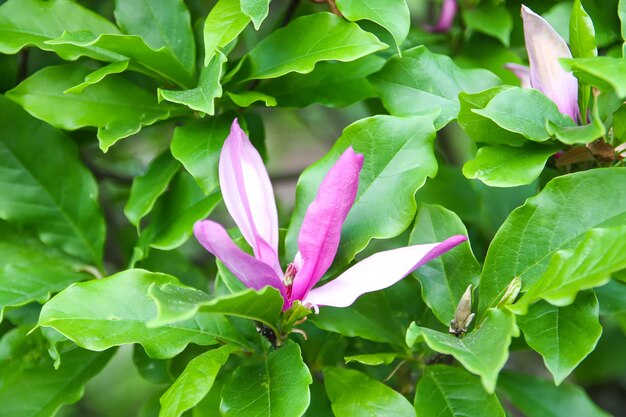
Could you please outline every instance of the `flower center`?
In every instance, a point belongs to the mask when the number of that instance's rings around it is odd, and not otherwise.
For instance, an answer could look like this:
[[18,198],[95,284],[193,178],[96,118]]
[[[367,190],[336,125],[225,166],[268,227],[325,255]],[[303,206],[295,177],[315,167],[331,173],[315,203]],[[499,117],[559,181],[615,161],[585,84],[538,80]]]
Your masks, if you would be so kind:
[[294,263],[290,263],[287,267],[286,271],[283,278],[283,282],[286,288],[287,296],[288,300],[289,298],[290,300],[292,291],[293,281],[298,271],[297,267]]

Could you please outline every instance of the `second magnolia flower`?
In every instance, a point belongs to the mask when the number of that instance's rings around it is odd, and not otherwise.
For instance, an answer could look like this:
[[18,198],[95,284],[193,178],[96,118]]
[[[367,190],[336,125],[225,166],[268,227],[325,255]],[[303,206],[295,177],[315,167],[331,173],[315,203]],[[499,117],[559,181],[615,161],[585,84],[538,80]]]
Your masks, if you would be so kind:
[[338,248],[343,224],[357,196],[359,177],[364,157],[348,147],[329,171],[320,185],[316,198],[307,209],[298,238],[298,253],[283,273],[278,256],[278,220],[271,181],[260,156],[235,119],[221,152],[219,164],[219,178],[221,190],[227,209],[253,251],[253,257],[235,245],[224,228],[214,221],[204,220],[196,223],[194,233],[200,243],[220,260],[247,287],[255,289],[271,286],[279,290],[284,300],[283,310],[288,310],[297,299],[310,307],[325,306],[345,307],[350,305],[362,294],[386,288],[399,281],[421,265],[446,252],[467,239],[459,234],[442,242],[410,246],[377,253],[359,262],[328,283],[317,288],[313,288],[331,266]]

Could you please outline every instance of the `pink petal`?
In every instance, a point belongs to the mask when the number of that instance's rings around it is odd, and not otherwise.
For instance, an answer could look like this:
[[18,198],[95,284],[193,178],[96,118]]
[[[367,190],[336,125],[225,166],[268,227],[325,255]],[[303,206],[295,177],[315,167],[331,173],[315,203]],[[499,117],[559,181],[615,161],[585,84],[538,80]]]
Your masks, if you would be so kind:
[[512,72],[520,80],[520,84],[522,88],[531,88],[530,73],[530,69],[528,66],[512,63],[508,63],[504,65],[504,68]]
[[452,24],[458,10],[457,0],[444,0],[443,3],[438,22],[433,26],[429,26],[427,29],[433,32],[445,32],[449,31],[452,26]]
[[261,157],[239,126],[236,118],[232,124],[230,133],[223,146],[219,162],[219,178],[222,195],[227,208],[246,241],[250,244],[257,259],[270,266],[282,277],[282,272],[278,259],[278,226],[277,213],[272,186]]
[[317,306],[323,306],[346,307],[350,305],[362,294],[386,288],[396,283],[420,266],[450,250],[467,239],[464,235],[456,235],[440,243],[416,245],[377,253],[361,261],[327,284],[310,291],[302,303]]
[[218,258],[243,284],[250,288],[258,290],[266,286],[271,286],[278,289],[286,299],[286,292],[281,279],[271,267],[249,255],[236,246],[229,236],[225,229],[219,224],[210,220],[198,221],[194,226],[194,234],[203,247]]
[[363,155],[356,154],[350,146],[341,156],[327,174],[320,186],[315,200],[310,204],[304,217],[298,240],[298,244],[302,266],[294,280],[292,294],[292,299],[302,299],[328,269],[332,263],[338,247],[343,223],[354,202],[358,190],[359,174],[363,164]]
[[576,79],[571,73],[564,70],[559,63],[559,58],[571,58],[572,56],[566,43],[551,26],[548,22],[527,7],[523,5],[521,12],[524,25],[524,32],[526,47],[529,57],[531,86],[541,91],[548,97],[557,104],[560,112],[569,115],[576,122],[579,114],[578,103],[578,83]]

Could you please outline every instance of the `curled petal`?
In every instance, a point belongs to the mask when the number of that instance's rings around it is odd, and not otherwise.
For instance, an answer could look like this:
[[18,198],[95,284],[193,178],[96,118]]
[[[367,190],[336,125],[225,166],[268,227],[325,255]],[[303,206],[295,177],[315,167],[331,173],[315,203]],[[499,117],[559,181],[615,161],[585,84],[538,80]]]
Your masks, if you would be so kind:
[[214,255],[245,285],[250,288],[258,290],[266,286],[271,286],[278,289],[286,299],[286,291],[281,279],[271,267],[249,255],[236,246],[229,236],[225,229],[218,223],[208,220],[197,222],[194,226],[194,235],[204,248]]
[[578,102],[578,83],[572,73],[565,71],[559,63],[559,58],[571,58],[572,56],[566,43],[552,27],[549,23],[526,6],[522,6],[522,16],[524,27],[524,36],[530,64],[530,76],[531,86],[539,90],[556,103],[560,112],[569,115],[576,122],[579,115]]
[[443,0],[443,2],[438,22],[433,26],[428,27],[427,29],[433,32],[445,32],[449,31],[452,26],[452,24],[458,10],[457,0]]
[[252,248],[256,258],[274,269],[278,275],[282,275],[278,257],[278,226],[277,213],[272,186],[261,157],[239,126],[236,118],[232,124],[230,133],[223,146],[219,162],[219,178],[222,195],[228,210],[246,240]]
[[298,238],[298,244],[302,267],[294,279],[292,299],[302,299],[328,269],[332,263],[338,247],[343,223],[354,202],[358,190],[359,174],[363,164],[363,155],[356,154],[350,146],[340,157],[330,170],[320,185],[317,196],[307,209]]
[[467,239],[464,235],[456,235],[440,243],[416,245],[377,253],[361,261],[327,284],[311,290],[303,301],[304,304],[323,306],[346,307],[350,305],[362,294],[386,288],[396,283],[420,266],[450,250]]
[[512,72],[520,81],[520,86],[523,88],[531,88],[530,73],[530,68],[524,65],[512,63],[508,63],[504,65],[504,68]]

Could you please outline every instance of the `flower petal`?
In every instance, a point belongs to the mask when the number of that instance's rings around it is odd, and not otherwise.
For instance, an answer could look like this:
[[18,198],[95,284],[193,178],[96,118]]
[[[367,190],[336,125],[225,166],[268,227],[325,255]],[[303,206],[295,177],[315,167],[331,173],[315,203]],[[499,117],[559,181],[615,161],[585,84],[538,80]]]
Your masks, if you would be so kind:
[[508,63],[504,65],[504,68],[512,72],[520,81],[520,86],[523,88],[531,88],[530,73],[530,68],[524,65],[513,63]]
[[457,0],[443,0],[442,8],[441,9],[438,22],[433,26],[429,26],[427,29],[434,32],[445,32],[449,31],[452,26],[452,24],[458,10]]
[[218,258],[243,284],[250,288],[258,290],[266,286],[271,286],[278,289],[286,299],[286,291],[281,279],[271,267],[246,253],[236,246],[224,228],[218,223],[208,220],[196,222],[194,226],[194,234],[203,247]]
[[578,104],[578,83],[576,79],[571,73],[564,70],[559,63],[559,58],[571,58],[572,56],[566,43],[552,27],[549,23],[526,6],[522,6],[521,12],[524,25],[524,36],[529,59],[531,74],[531,86],[541,91],[548,97],[557,104],[560,112],[571,116],[573,120],[577,121],[579,113]]
[[323,306],[346,307],[350,305],[362,294],[386,288],[396,283],[420,266],[450,250],[467,239],[464,235],[456,235],[440,243],[416,245],[377,253],[361,261],[327,284],[311,290],[303,301],[304,304]]
[[293,284],[292,299],[302,299],[328,269],[332,263],[338,247],[343,223],[354,202],[358,190],[359,174],[363,164],[363,155],[356,154],[350,146],[340,157],[330,170],[319,187],[317,196],[307,209],[298,238],[298,243],[302,266],[295,278]]
[[230,133],[223,146],[219,162],[219,178],[222,195],[227,208],[246,241],[250,244],[257,259],[272,267],[278,275],[282,275],[278,257],[278,226],[277,213],[272,186],[261,157],[239,126],[236,118],[232,124]]

